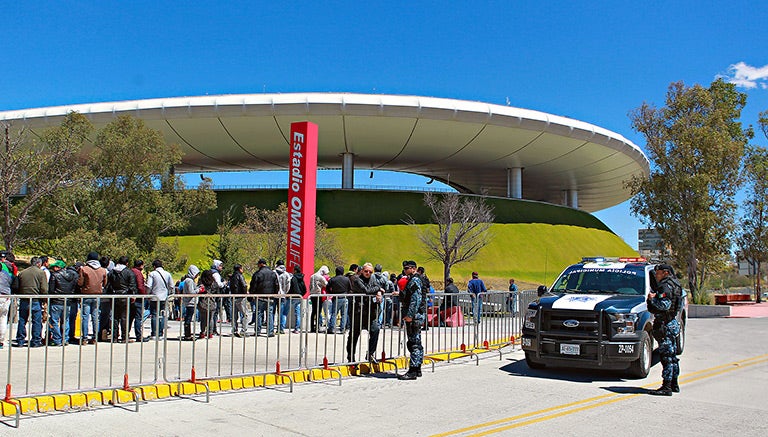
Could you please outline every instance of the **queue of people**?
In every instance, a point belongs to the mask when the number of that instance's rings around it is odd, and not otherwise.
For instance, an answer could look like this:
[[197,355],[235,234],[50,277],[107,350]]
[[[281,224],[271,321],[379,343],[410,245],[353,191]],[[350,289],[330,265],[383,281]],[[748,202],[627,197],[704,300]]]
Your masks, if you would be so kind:
[[[159,258],[151,262],[151,269],[145,271],[143,260],[134,260],[131,268],[128,257],[122,256],[114,260],[90,251],[85,260],[72,265],[46,257],[32,257],[29,267],[19,272],[10,253],[2,250],[0,257],[0,347],[5,338],[10,313],[17,314],[18,324],[13,347],[65,346],[69,344],[89,345],[99,342],[143,342],[164,336],[168,316],[184,322],[179,340],[190,341],[217,335],[218,317],[230,324],[233,337],[248,336],[248,326],[254,326],[253,334],[270,337],[290,331],[297,334],[301,331],[302,303],[306,297],[311,309],[310,331],[332,334],[347,334],[347,360],[353,362],[362,330],[369,332],[365,360],[375,364],[380,326],[405,324],[411,356],[411,370],[401,377],[412,380],[420,376],[421,356],[420,332],[424,325],[429,289],[423,285],[429,283],[422,267],[417,271],[415,261],[404,261],[402,273],[389,275],[379,264],[352,264],[346,273],[342,266],[335,267],[335,277],[330,277],[328,267],[323,266],[310,276],[308,291],[300,266],[294,266],[289,270],[281,260],[271,269],[263,258],[258,260],[258,268],[247,285],[241,264],[233,265],[231,275],[223,277],[225,270],[222,261],[214,260],[209,270],[190,265],[185,275],[176,283]],[[166,303],[175,294],[182,295],[171,308],[166,315]],[[11,309],[11,294],[19,296],[17,312]],[[80,336],[75,336],[78,313],[80,317]],[[217,298],[216,294],[235,294],[230,299]],[[193,332],[196,320],[200,332]],[[248,322],[249,302],[251,317]]]

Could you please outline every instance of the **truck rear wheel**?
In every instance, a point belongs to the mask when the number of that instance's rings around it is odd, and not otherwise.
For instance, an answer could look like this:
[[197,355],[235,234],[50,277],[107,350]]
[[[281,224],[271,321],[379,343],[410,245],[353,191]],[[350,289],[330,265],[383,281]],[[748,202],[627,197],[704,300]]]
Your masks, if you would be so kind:
[[641,339],[641,346],[640,357],[635,361],[631,363],[629,370],[629,375],[636,378],[645,378],[649,374],[652,360],[652,344],[648,332],[643,331]]
[[526,364],[527,364],[529,368],[534,369],[542,369],[546,367],[546,365],[545,364],[534,360],[533,358],[534,354],[531,352],[526,352],[525,355]]

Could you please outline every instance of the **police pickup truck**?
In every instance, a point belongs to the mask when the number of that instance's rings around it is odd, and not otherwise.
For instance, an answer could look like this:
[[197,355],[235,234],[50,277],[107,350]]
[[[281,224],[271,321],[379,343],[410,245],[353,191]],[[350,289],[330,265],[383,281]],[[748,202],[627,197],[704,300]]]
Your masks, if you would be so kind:
[[[656,287],[654,265],[641,258],[621,258],[611,259],[597,257],[584,259],[581,263],[569,266],[559,276],[552,287],[537,300],[530,303],[524,316],[522,346],[528,367],[536,369],[548,366],[626,370],[631,377],[643,378],[647,376],[651,368],[653,340],[652,333],[653,316],[647,309],[646,302],[647,294]],[[678,354],[683,353],[687,308],[684,295],[678,316],[681,327],[681,333],[678,339]]]

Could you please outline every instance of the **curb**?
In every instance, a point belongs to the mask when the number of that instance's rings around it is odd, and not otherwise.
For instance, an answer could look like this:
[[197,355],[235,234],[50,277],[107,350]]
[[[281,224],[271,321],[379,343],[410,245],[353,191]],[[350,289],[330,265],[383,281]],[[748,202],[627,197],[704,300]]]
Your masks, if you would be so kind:
[[[150,401],[174,397],[233,391],[280,385],[286,385],[286,379],[296,383],[331,379],[369,374],[405,368],[408,363],[408,357],[399,357],[380,362],[374,366],[366,362],[355,364],[296,370],[277,373],[199,380],[195,382],[186,381],[167,383],[158,383],[136,387],[93,390],[68,394],[40,395],[0,401],[0,416],[9,417],[19,414],[78,411],[101,406],[119,405],[134,402]],[[464,357],[498,351],[507,345],[468,349],[464,352],[443,352],[425,356],[425,361],[438,362],[451,361]]]

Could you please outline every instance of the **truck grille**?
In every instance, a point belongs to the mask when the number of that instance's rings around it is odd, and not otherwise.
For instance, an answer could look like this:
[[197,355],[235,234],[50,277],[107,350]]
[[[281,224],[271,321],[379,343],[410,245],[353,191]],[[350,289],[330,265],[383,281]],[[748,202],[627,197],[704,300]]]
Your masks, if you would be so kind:
[[[584,311],[543,309],[541,316],[541,336],[553,338],[554,337],[568,339],[582,339],[597,340],[600,336],[601,332],[600,325],[600,312],[594,311]],[[569,321],[574,325],[573,321],[578,322],[578,326],[566,326],[565,321]]]

